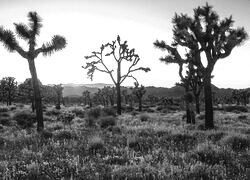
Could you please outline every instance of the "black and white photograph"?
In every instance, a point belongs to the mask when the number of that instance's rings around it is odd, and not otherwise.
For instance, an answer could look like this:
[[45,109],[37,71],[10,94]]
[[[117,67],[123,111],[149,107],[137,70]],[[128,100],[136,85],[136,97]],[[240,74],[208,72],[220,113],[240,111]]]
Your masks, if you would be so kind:
[[250,180],[250,25],[250,0],[94,0],[0,0],[0,180]]

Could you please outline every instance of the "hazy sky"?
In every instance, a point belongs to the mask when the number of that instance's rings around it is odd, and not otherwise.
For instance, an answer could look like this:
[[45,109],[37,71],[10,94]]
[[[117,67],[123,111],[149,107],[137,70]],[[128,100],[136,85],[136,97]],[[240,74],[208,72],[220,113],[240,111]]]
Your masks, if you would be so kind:
[[[178,65],[166,65],[158,60],[160,56],[166,53],[154,48],[153,43],[156,39],[164,40],[171,44],[172,38],[172,25],[171,20],[175,12],[193,15],[193,9],[199,5],[205,5],[206,0],[96,0],[0,0],[0,25],[8,29],[14,30],[14,23],[28,23],[27,14],[30,11],[37,11],[43,20],[43,27],[41,30],[41,34],[38,38],[38,44],[40,45],[50,40],[53,35],[57,34],[65,36],[68,43],[67,47],[63,50],[54,54],[50,57],[44,57],[40,54],[36,60],[36,65],[39,79],[45,84],[66,83],[77,83],[81,84],[102,82],[105,83],[113,83],[107,74],[100,73],[96,73],[92,82],[86,76],[87,70],[80,67],[86,63],[84,56],[89,55],[92,51],[99,50],[101,44],[113,41],[119,33],[122,40],[127,40],[130,48],[135,48],[141,59],[139,65],[151,68],[152,71],[147,73],[140,72],[135,75],[140,83],[147,86],[151,85],[155,86],[170,87],[179,81],[178,70]],[[250,87],[250,41],[248,41],[241,46],[234,49],[230,57],[220,60],[216,65],[213,73],[215,76],[211,82],[217,86],[227,88],[227,87],[240,88]],[[244,26],[250,36],[250,0],[207,0],[208,3],[213,6],[221,18],[230,16],[232,14],[235,21],[235,26]],[[17,81],[21,82],[30,76],[26,59],[23,59],[19,54],[7,52],[0,42],[0,78],[7,76],[11,76],[16,77]],[[133,80],[128,80],[123,85],[132,86]],[[28,48],[26,44],[19,40],[20,44],[25,48]]]

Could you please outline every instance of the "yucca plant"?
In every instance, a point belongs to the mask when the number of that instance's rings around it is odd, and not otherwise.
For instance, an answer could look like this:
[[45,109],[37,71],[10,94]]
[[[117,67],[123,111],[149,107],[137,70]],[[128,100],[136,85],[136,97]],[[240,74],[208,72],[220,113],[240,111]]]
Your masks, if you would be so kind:
[[40,87],[37,75],[35,64],[35,59],[41,52],[45,56],[50,55],[55,52],[63,49],[66,45],[66,40],[64,37],[57,35],[53,36],[51,42],[48,42],[42,45],[41,47],[37,48],[36,37],[40,34],[40,30],[42,26],[41,22],[42,20],[36,12],[29,12],[28,15],[29,23],[28,25],[21,23],[14,23],[17,36],[24,40],[28,43],[28,50],[26,51],[20,46],[14,34],[11,30],[7,30],[0,26],[0,41],[2,41],[5,48],[10,52],[17,52],[24,58],[28,60],[29,68],[31,75],[32,79],[32,83],[34,90],[35,107],[36,111],[37,125],[37,130],[38,132],[42,131],[44,127],[43,120],[43,116],[41,96]]

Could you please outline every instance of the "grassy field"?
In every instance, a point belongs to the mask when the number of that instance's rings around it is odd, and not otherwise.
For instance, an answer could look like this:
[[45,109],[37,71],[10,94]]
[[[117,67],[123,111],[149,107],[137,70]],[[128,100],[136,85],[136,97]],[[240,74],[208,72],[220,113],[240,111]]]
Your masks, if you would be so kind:
[[0,167],[0,179],[108,179],[128,180],[175,179],[247,179],[247,168],[250,168],[250,113],[236,113],[220,111],[215,111],[215,119],[216,129],[207,131],[203,130],[204,119],[200,115],[196,125],[187,125],[181,120],[184,112],[154,113],[127,113],[113,118],[110,110],[105,111],[93,110],[89,112],[80,107],[70,107],[64,108],[59,111],[50,107],[45,110],[45,131],[41,134],[37,134],[34,121],[34,114],[28,111],[28,107],[19,106],[6,110],[0,114]]

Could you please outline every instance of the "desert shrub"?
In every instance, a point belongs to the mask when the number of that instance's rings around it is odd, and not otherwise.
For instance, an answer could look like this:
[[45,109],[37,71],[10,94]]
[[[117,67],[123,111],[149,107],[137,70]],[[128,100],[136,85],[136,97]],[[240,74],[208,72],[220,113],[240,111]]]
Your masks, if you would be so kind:
[[55,124],[52,128],[54,130],[59,130],[63,129],[63,125],[61,124],[57,124],[59,123]]
[[192,135],[188,133],[187,133],[176,132],[171,134],[171,133],[163,138],[163,140],[164,140],[162,144],[165,146],[168,146],[168,148],[174,148],[180,151],[187,151],[193,147],[197,141],[196,136]]
[[151,117],[147,114],[141,114],[139,117],[139,118],[141,122],[145,122],[149,120],[150,118]]
[[84,118],[85,114],[85,110],[81,107],[75,107],[70,109],[69,110],[73,113],[77,116],[77,117]]
[[123,156],[109,156],[103,161],[107,164],[114,165],[124,165],[129,162],[129,159]]
[[87,114],[86,112],[87,117],[91,117],[95,119],[99,118],[101,114],[101,108],[99,107],[94,107],[96,108],[92,108],[87,111]]
[[16,113],[13,117],[13,118],[17,123],[17,124],[23,128],[28,128],[32,127],[35,122],[36,122],[36,118],[35,114],[29,111],[20,111]]
[[4,113],[0,113],[0,117],[10,117],[9,113],[5,112]]
[[53,133],[48,131],[44,131],[46,130],[42,131],[41,135],[40,133],[42,139],[51,139],[53,137]]
[[86,126],[90,127],[94,127],[96,125],[96,121],[98,121],[92,116],[88,117],[86,117],[85,120]]
[[238,151],[245,150],[245,149],[250,147],[250,138],[249,140],[248,136],[240,134],[230,134],[232,135],[225,136],[221,141],[221,143],[232,148],[234,151]]
[[220,131],[213,131],[209,132],[209,133],[207,137],[208,137],[208,140],[210,140],[214,142],[216,142],[220,140],[221,140],[221,138],[226,134],[224,132]]
[[135,151],[147,152],[153,148],[154,143],[152,138],[147,138],[137,137],[133,137],[129,139],[128,142],[128,147],[134,150]]
[[132,180],[142,180],[147,179],[145,180],[153,179],[157,179],[157,169],[151,166],[135,165],[128,165],[126,166],[118,166],[113,172],[114,179],[125,180],[125,179]]
[[60,110],[58,110],[54,108],[53,108],[49,110],[46,110],[46,111],[45,115],[50,116],[57,116],[61,113]]
[[215,165],[213,166],[202,163],[197,163],[190,168],[190,169],[185,175],[184,179],[198,179],[196,180],[201,179],[205,180],[208,179],[227,179],[224,166],[220,165]]
[[225,111],[230,112],[236,112],[234,111],[238,112],[236,111],[241,112],[248,112],[248,111],[247,107],[243,106],[226,106],[225,109]]
[[222,163],[226,165],[233,163],[233,159],[229,151],[227,151],[217,146],[211,144],[205,143],[201,144],[198,144],[195,150],[191,151],[187,156],[198,161],[211,165],[221,164]]
[[74,136],[71,132],[66,130],[61,130],[63,131],[59,131],[56,135],[55,133],[55,137],[54,135],[55,139],[60,140],[69,140],[74,138]]
[[116,119],[114,117],[110,116],[105,116],[107,117],[102,117],[99,119],[99,123],[101,128],[105,129],[110,126],[115,126],[116,122]]
[[102,108],[101,112],[101,116],[104,116],[102,117],[107,116],[111,116],[115,117],[116,115],[116,110],[112,107],[106,107]]
[[146,111],[149,113],[154,113],[155,111],[155,110],[151,108],[147,108]]
[[1,116],[0,120],[0,124],[4,126],[10,126],[11,124],[11,120],[8,118],[2,118]]
[[205,118],[205,114],[203,113],[199,114],[197,114],[196,117],[196,119],[200,120],[204,120]]
[[0,113],[3,112],[8,112],[8,110],[9,110],[7,106],[0,106]]
[[69,111],[62,111],[61,113],[57,118],[57,120],[67,124],[71,123],[71,121],[75,118],[75,114]]
[[3,137],[0,137],[0,148],[1,150],[4,146],[6,141]]
[[156,109],[158,111],[160,111],[164,109],[164,106],[157,106]]
[[238,118],[240,120],[247,120],[247,115],[239,115]]
[[9,105],[9,110],[12,111],[16,110],[17,109],[16,105],[11,105],[10,107]]
[[88,147],[87,148],[89,153],[92,154],[100,153],[101,154],[105,152],[105,144],[103,140],[98,136],[94,136],[89,140],[88,145]]

